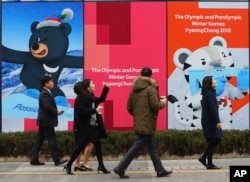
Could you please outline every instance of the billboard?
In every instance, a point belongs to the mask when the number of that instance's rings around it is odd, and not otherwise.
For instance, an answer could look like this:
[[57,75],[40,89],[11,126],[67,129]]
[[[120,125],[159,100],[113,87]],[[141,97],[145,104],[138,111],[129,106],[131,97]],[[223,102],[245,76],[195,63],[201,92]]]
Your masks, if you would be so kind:
[[[207,75],[212,75],[216,78],[219,85],[217,95],[220,117],[224,129],[249,129],[250,124],[249,117],[249,2],[159,1],[118,1],[93,0],[83,1],[14,1],[4,0],[1,4],[1,50],[2,102],[0,131],[28,131],[37,129],[36,122],[40,79],[42,75],[47,74],[52,75],[56,84],[56,88],[53,94],[59,109],[65,110],[64,114],[60,116],[58,130],[71,130],[73,122],[73,105],[75,97],[73,86],[76,82],[88,78],[92,79],[96,86],[95,96],[100,95],[103,87],[106,83],[111,85],[107,99],[103,105],[103,114],[106,130],[133,130],[133,118],[128,114],[126,106],[129,93],[132,88],[134,81],[140,74],[141,68],[146,66],[152,68],[154,77],[159,83],[159,94],[168,98],[167,107],[160,111],[157,126],[158,130],[176,129],[181,130],[191,130],[201,128],[201,97],[200,93],[202,78]],[[60,21],[52,24],[62,28],[65,37],[59,38],[51,34],[52,38],[36,36],[41,28],[45,28],[52,21]],[[47,45],[48,40],[53,40],[54,49]],[[46,57],[48,49],[52,58]]]
[[72,101],[75,97],[73,90],[74,83],[83,79],[83,66],[84,60],[83,55],[83,2],[13,2],[11,3],[2,3],[2,39],[1,43],[2,87],[2,119],[2,131],[27,131],[36,129],[36,122],[38,107],[38,100],[41,87],[40,80],[44,75],[52,76],[55,86],[52,92],[58,108],[65,111],[64,115],[59,116],[59,130],[67,130],[69,122],[73,120],[73,110]]
[[[159,83],[159,87],[160,95],[166,96],[166,2],[85,2],[85,40],[84,44],[85,52],[85,66],[84,71],[85,77],[91,78],[96,83],[96,95],[100,94],[103,86],[107,83],[111,85],[109,94],[107,100],[104,104],[104,121],[107,129],[114,130],[125,130],[133,128],[133,120],[127,111],[127,98],[136,77],[140,75],[141,68],[145,66],[152,68],[153,72],[153,76]],[[166,109],[163,109],[159,114],[157,129],[161,130],[165,130],[167,125],[166,118]]]
[[219,112],[221,121],[224,129],[249,129],[249,25],[248,2],[222,2],[168,2],[167,14],[168,18],[167,21],[168,27],[167,31],[168,43],[168,96],[169,100],[168,109],[168,114],[169,128],[184,129],[194,129],[201,128],[201,100],[200,87],[202,79],[207,75],[213,75],[217,80],[217,97],[219,105]]

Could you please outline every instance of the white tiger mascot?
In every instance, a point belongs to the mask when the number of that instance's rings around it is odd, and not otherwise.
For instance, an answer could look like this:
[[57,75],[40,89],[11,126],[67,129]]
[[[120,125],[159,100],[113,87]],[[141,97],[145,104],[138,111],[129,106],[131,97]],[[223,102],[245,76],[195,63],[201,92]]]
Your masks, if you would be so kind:
[[[225,68],[234,69],[234,63],[233,58],[231,52],[227,48],[227,44],[225,39],[219,36],[216,36],[211,39],[208,46],[203,47],[199,48],[193,52],[186,48],[181,48],[176,51],[173,56],[176,67],[182,70],[184,74],[185,79],[189,85],[190,83],[190,75],[191,71],[199,71],[201,72],[200,76],[198,73],[197,84],[191,87],[184,98],[187,105],[192,111],[193,116],[188,119],[183,117],[183,113],[181,113],[180,104],[177,98],[172,94],[168,95],[168,100],[174,107],[174,112],[175,118],[179,124],[185,126],[189,126],[189,129],[201,128],[201,88],[201,83],[202,78],[206,75],[212,75],[210,71],[221,68]],[[224,129],[231,129],[232,122],[232,112],[231,99],[240,99],[244,97],[249,91],[249,73],[248,69],[242,69],[244,68],[238,70],[236,74],[237,80],[237,87],[234,86],[228,82],[231,77],[228,75],[221,77],[216,78],[217,82],[216,95],[218,100],[219,106],[219,113],[222,124]]]

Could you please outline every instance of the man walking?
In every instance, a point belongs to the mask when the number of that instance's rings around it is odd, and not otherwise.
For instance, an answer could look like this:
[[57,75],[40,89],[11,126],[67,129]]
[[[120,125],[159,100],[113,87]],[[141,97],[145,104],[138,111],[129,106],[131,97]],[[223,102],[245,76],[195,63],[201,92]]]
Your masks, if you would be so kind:
[[163,177],[167,176],[173,172],[171,171],[166,171],[163,166],[158,153],[157,148],[155,134],[158,111],[166,106],[166,98],[159,99],[158,92],[158,87],[155,80],[151,78],[152,74],[152,69],[145,67],[141,71],[141,77],[137,78],[135,82],[132,90],[130,93],[127,104],[127,109],[129,113],[133,116],[134,126],[134,131],[136,135],[136,139],[133,145],[125,155],[118,165],[118,166],[114,168],[114,172],[120,176],[120,178],[129,178],[129,176],[125,175],[125,171],[135,156],[139,151],[142,146],[146,143],[148,147],[151,159],[153,163],[155,170],[157,173],[157,177]]
[[66,160],[61,160],[60,157],[59,149],[57,145],[56,135],[54,127],[58,126],[58,115],[62,114],[63,112],[64,111],[57,110],[57,107],[55,102],[51,93],[51,89],[53,89],[54,85],[52,78],[48,76],[44,76],[41,80],[41,84],[43,88],[42,88],[39,99],[39,108],[37,122],[38,127],[39,127],[36,141],[32,151],[30,163],[32,165],[44,165],[45,163],[39,161],[39,159],[38,155],[45,139],[47,139],[49,147],[55,166],[57,166],[61,164],[63,164],[68,161]]

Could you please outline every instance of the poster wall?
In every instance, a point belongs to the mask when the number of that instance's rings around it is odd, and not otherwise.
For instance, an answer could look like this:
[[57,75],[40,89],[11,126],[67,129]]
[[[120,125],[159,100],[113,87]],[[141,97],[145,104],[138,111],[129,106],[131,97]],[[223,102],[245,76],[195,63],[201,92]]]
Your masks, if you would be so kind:
[[[104,122],[107,130],[133,130],[133,118],[128,113],[126,108],[128,95],[132,88],[134,81],[140,74],[141,68],[146,66],[152,68],[154,78],[159,82],[159,94],[168,98],[167,107],[160,111],[158,117],[157,130],[177,129],[182,130],[191,130],[201,128],[201,97],[200,93],[201,82],[205,75],[211,75],[215,77],[218,85],[217,96],[221,121],[224,129],[249,129],[250,124],[249,111],[249,2],[214,2],[180,1],[90,1],[39,1],[3,0],[1,4],[1,75],[2,82],[1,97],[1,123],[0,131],[28,131],[37,129],[36,124],[40,78],[44,75],[51,75],[55,82],[56,88],[53,93],[58,108],[65,111],[63,115],[59,116],[59,125],[56,130],[71,130],[73,122],[73,104],[76,96],[73,91],[74,84],[86,78],[92,79],[96,87],[95,96],[100,95],[104,84],[110,84],[110,90],[103,107]],[[61,33],[54,35],[48,32],[45,27],[61,27]]]
[[73,90],[73,86],[76,81],[83,79],[83,13],[83,2],[13,2],[11,3],[2,3],[2,40],[1,44],[2,84],[2,118],[2,131],[27,131],[37,129],[36,122],[38,107],[38,100],[41,87],[40,80],[44,75],[51,76],[54,82],[54,88],[52,92],[58,108],[65,111],[63,115],[59,116],[59,123],[58,130],[67,130],[69,126],[69,122],[73,120],[73,109],[71,100],[75,98]]
[[216,93],[219,105],[219,114],[224,129],[249,129],[249,25],[248,2],[184,2],[180,3],[176,2],[168,2],[167,15],[167,21],[168,27],[167,32],[168,44],[167,48],[168,56],[168,116],[169,128],[174,129],[192,129],[201,128],[201,100],[200,87],[202,79],[207,75],[212,75],[217,81],[217,88]]

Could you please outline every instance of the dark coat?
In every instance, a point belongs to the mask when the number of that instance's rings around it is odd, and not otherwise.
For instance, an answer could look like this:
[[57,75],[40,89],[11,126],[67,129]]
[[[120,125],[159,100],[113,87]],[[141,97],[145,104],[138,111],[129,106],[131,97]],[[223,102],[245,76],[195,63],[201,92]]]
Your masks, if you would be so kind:
[[134,130],[136,134],[154,134],[156,130],[156,125],[158,113],[159,110],[165,107],[164,103],[160,102],[157,89],[155,85],[153,85],[151,79],[147,77],[139,77],[135,82],[132,90],[130,93],[127,103],[127,109],[129,113],[133,116],[134,124]]
[[218,110],[219,107],[218,104],[215,94],[215,92],[211,91],[209,91],[203,95],[201,105],[202,103],[202,111],[201,122],[203,130],[203,133],[206,138],[220,138],[223,136],[222,129],[219,129],[215,126],[220,122]]
[[[108,93],[109,89],[110,88],[105,86],[102,91],[101,97],[97,97],[93,96],[92,99],[88,96],[81,94],[83,95],[78,95],[75,101],[74,108],[74,127],[73,125],[75,141],[79,146],[85,143],[86,143],[86,141],[90,142],[98,139],[99,138],[99,134],[98,132],[96,133],[97,130],[93,130],[90,125],[90,121],[91,117],[92,114],[96,114],[97,118],[97,123],[103,123],[102,115],[97,113],[96,109],[100,103],[104,102]],[[92,104],[93,100],[95,104],[95,108],[92,108]]]
[[58,112],[56,104],[50,92],[44,88],[41,91],[39,98],[39,108],[38,113],[37,124],[38,126],[49,127],[54,127],[58,125]]

